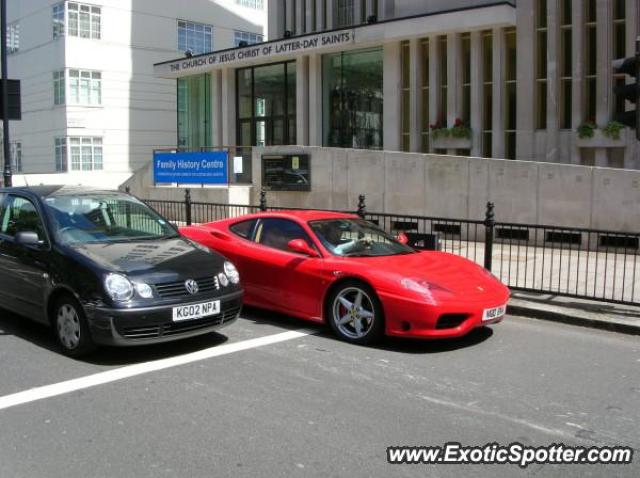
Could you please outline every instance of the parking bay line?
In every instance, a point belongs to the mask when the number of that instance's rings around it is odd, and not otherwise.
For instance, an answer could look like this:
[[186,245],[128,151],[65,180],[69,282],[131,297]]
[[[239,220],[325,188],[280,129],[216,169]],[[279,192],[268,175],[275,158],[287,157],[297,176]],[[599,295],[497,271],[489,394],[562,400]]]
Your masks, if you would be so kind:
[[173,357],[126,366],[90,375],[53,384],[42,386],[0,397],[0,410],[6,409],[31,402],[66,394],[76,391],[125,379],[135,376],[166,369],[232,353],[273,344],[318,333],[317,331],[307,330],[294,330],[233,343],[215,346],[202,350]]

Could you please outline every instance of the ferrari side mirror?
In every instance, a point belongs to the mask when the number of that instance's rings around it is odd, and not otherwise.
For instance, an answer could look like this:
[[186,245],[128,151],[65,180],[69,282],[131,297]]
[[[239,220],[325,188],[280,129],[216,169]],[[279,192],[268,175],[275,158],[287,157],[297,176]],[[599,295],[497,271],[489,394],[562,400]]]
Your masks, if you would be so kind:
[[293,239],[287,243],[287,246],[290,251],[306,255],[310,257],[320,257],[317,251],[308,245],[306,241],[302,239]]

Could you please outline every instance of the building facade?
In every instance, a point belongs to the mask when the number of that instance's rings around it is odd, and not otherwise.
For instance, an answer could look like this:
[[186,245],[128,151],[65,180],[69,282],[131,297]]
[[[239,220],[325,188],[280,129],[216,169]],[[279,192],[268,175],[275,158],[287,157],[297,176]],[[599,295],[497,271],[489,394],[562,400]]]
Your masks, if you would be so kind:
[[[613,87],[628,80],[613,73],[612,60],[634,55],[636,38],[640,32],[640,5],[637,0],[533,0],[497,1],[439,0],[268,0],[268,42],[155,64],[156,77],[203,83],[211,91],[206,112],[189,123],[198,133],[186,128],[183,135],[206,138],[206,145],[193,142],[187,146],[269,145],[288,144],[411,151],[640,169],[640,148],[633,132],[615,122],[617,115],[634,106],[616,100]],[[196,88],[184,98],[199,98]]]
[[148,160],[156,148],[175,147],[178,124],[176,120],[176,99],[185,86],[176,87],[176,82],[154,77],[152,64],[187,53],[194,55],[239,45],[241,41],[253,42],[261,41],[266,20],[265,6],[261,0],[191,0],[185,3],[166,0],[93,0],[89,2],[38,0],[8,0],[9,77],[21,80],[22,94],[22,120],[10,122],[15,183],[79,183],[115,188]]

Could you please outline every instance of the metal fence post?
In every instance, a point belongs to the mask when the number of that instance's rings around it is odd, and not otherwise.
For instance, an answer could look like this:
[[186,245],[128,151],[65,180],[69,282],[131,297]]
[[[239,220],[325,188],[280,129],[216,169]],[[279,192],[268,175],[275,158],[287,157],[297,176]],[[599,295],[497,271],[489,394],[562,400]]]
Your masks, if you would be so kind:
[[357,215],[364,219],[366,214],[366,205],[365,200],[366,198],[364,194],[360,194],[358,198]]
[[494,237],[495,217],[494,209],[496,205],[492,202],[487,202],[486,212],[484,224],[485,226],[485,238],[484,261],[484,268],[491,271],[492,267],[492,258]]
[[267,205],[266,192],[264,188],[260,190],[260,198],[259,207],[260,211],[264,212],[267,211]]
[[192,203],[190,189],[186,189],[185,192],[185,211],[186,225],[189,226],[192,224]]

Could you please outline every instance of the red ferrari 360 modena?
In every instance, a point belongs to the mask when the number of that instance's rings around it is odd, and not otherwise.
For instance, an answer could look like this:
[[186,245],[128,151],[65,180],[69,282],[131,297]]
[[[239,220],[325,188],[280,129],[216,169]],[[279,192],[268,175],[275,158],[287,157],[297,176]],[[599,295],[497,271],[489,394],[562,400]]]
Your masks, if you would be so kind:
[[510,291],[497,278],[475,263],[456,255],[435,251],[417,251],[403,244],[373,224],[354,215],[319,211],[285,211],[254,214],[181,228],[182,234],[222,254],[235,263],[245,289],[244,304],[276,311],[316,322],[327,322],[343,340],[359,344],[371,343],[383,334],[416,338],[446,338],[462,336],[477,327],[501,321],[505,314]]

